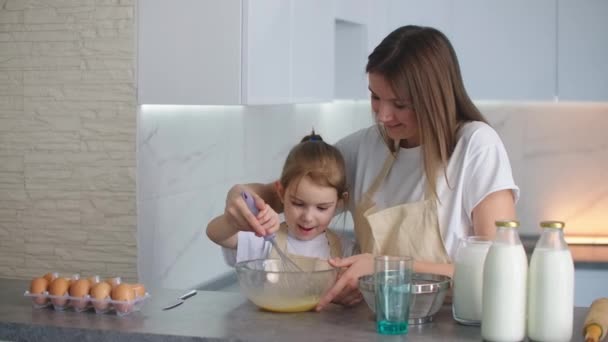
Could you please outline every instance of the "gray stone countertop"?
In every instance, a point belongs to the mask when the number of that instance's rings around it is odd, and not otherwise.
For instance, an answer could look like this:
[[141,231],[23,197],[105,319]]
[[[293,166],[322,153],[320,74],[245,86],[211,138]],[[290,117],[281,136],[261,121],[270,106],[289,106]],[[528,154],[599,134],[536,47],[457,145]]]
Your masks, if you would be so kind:
[[[293,342],[306,341],[399,341],[406,340],[429,341],[480,341],[480,327],[469,327],[456,324],[452,319],[450,307],[445,305],[435,318],[433,323],[411,327],[408,336],[380,336],[375,331],[375,324],[371,312],[364,303],[353,308],[346,308],[335,305],[320,313],[311,312],[288,314],[279,314],[261,311],[239,293],[225,292],[201,291],[182,305],[170,311],[162,311],[161,307],[171,302],[184,291],[170,290],[149,290],[151,296],[140,311],[121,317],[111,314],[98,315],[91,311],[79,313],[73,311],[55,312],[51,308],[33,309],[29,299],[22,296],[30,282],[19,280],[10,280],[0,279],[0,340],[17,341],[286,341]],[[580,335],[587,308],[575,308],[574,331],[573,341],[584,341]]]

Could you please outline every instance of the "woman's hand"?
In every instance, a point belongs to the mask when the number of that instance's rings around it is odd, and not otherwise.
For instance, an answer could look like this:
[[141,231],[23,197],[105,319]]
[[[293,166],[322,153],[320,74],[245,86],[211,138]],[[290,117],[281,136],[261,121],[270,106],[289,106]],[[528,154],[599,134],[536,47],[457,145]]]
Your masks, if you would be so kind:
[[338,258],[329,261],[332,266],[337,267],[348,267],[344,273],[340,276],[334,285],[321,299],[316,308],[317,311],[321,311],[326,305],[333,301],[342,304],[349,305],[353,305],[360,302],[362,298],[361,294],[358,289],[358,281],[359,277],[373,273],[374,269],[374,257],[370,254],[361,254],[342,259]]

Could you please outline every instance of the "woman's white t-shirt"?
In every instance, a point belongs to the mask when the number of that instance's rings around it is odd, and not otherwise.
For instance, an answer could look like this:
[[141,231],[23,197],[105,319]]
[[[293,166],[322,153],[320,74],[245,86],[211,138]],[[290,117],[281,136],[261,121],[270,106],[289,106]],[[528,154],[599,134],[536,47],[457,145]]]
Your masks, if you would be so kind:
[[[269,254],[272,247],[270,243],[250,232],[239,231],[237,236],[238,240],[237,245],[237,249],[222,248],[225,260],[228,265],[233,266],[238,262],[249,260],[266,258]],[[288,234],[287,239],[287,252],[291,254],[322,259],[330,259],[330,252],[329,243],[325,232],[310,240],[300,240]],[[342,256],[345,257],[352,255],[352,251],[354,246],[354,240],[339,235],[342,249]]]
[[[507,189],[512,190],[515,200],[519,199],[519,188],[515,185],[508,156],[503,144],[495,130],[485,123],[476,121],[464,124],[460,129],[457,144],[448,164],[446,171],[449,186],[443,173],[437,178],[438,210],[438,217],[442,238],[449,257],[454,258],[459,238],[465,237],[473,234],[472,211],[485,197],[494,192]],[[354,133],[338,141],[335,146],[340,150],[345,159],[350,194],[349,209],[352,212],[381,170],[382,166],[390,152],[384,142],[376,125]],[[389,174],[373,197],[378,208],[383,209],[406,203],[423,200],[426,179],[423,166],[422,148],[419,146],[414,148],[400,148]]]

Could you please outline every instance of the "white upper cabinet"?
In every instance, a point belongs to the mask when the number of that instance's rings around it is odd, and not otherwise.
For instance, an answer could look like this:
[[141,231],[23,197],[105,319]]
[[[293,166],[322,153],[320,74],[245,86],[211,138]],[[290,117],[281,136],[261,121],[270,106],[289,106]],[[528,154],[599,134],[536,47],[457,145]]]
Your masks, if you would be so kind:
[[466,89],[472,98],[478,100],[552,100],[556,85],[555,28],[555,0],[502,0],[498,1],[476,0],[432,0],[428,1],[410,0],[391,0],[389,19],[393,29],[405,25],[411,24],[435,27],[444,33],[450,40],[456,51]]
[[602,0],[587,0],[583,1],[567,0],[560,0],[558,12],[558,30],[559,34],[558,47],[558,94],[560,100],[575,100],[608,101],[608,1]]
[[335,26],[331,0],[292,0],[292,35],[291,39],[292,49],[292,103],[331,101],[334,97],[334,70],[335,52],[334,48],[335,42]]
[[452,41],[458,56],[466,89],[473,99],[529,100],[554,100],[556,84],[556,0],[503,0],[497,1],[475,0],[455,0],[453,4],[453,16]]
[[407,25],[415,25],[433,27],[443,32],[451,39],[450,35],[452,28],[453,17],[452,0],[389,0],[388,16],[389,28],[387,34],[399,27]]
[[240,102],[241,53],[241,1],[217,1],[183,0],[168,1],[158,0],[138,1],[138,103],[143,104],[220,104]]
[[272,104],[327,101],[333,98],[334,29],[333,24],[333,3],[316,0],[301,1],[297,0],[148,0],[138,2],[138,103],[143,104],[188,104],[211,105]]

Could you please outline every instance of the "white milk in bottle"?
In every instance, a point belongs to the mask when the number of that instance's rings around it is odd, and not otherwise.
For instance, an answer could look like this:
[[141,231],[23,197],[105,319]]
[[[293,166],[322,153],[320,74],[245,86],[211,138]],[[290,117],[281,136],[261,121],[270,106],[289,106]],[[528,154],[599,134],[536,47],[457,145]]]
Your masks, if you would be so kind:
[[530,262],[528,296],[528,337],[535,341],[549,341],[553,342],[570,341],[573,329],[574,283],[574,269],[572,257],[563,236],[564,223],[557,221],[543,221],[541,225],[543,232],[533,252]]
[[454,293],[452,303],[453,318],[459,323],[467,325],[480,325],[482,312],[482,291],[484,262],[489,248],[492,242],[487,237],[479,236],[473,236],[460,239],[454,260],[455,268],[453,282],[453,289]]
[[526,319],[527,272],[528,268],[527,258],[517,232],[519,225],[518,221],[497,221],[496,225],[498,229],[496,238],[489,250],[484,263],[482,301],[482,314],[481,331],[483,340],[502,342],[522,341],[525,337]]

